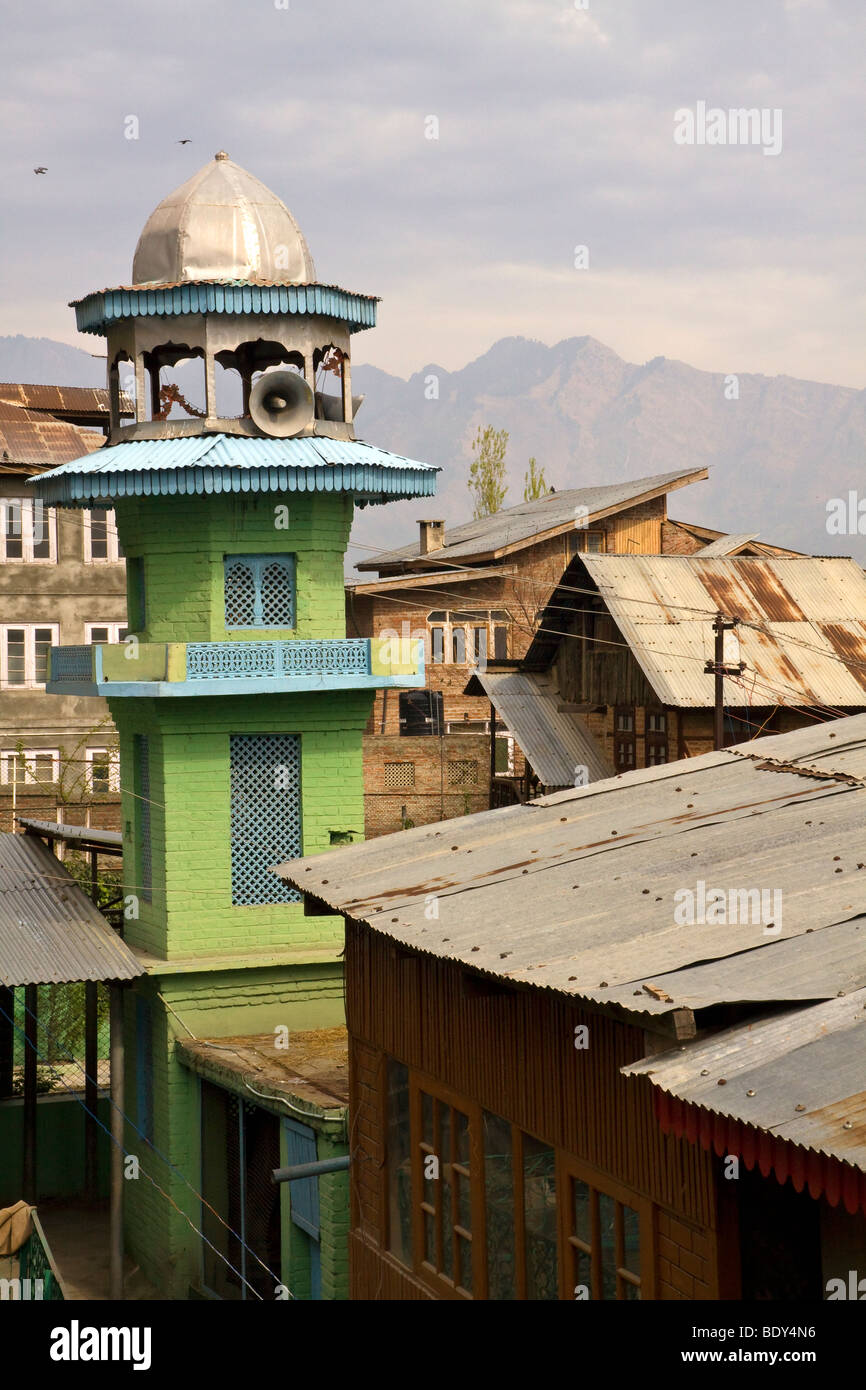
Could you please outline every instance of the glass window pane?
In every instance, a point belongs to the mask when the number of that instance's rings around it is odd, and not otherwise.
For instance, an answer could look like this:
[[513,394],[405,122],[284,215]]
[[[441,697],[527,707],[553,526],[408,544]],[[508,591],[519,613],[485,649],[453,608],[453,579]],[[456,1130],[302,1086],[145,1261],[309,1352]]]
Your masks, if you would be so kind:
[[507,645],[508,629],[503,626],[496,626],[494,629],[494,657],[497,661],[506,659],[508,654]]
[[622,1206],[623,1232],[623,1268],[640,1277],[641,1268],[640,1253],[640,1225],[638,1212],[627,1206]]
[[458,1282],[460,1286],[470,1293],[472,1292],[472,1242],[458,1237]]
[[39,683],[43,683],[47,680],[48,658],[48,653],[53,641],[53,634],[51,629],[37,629],[35,631],[35,680]]
[[487,1256],[488,1272],[488,1299],[501,1301],[513,1300],[516,1296],[514,1241],[514,1203],[511,1125],[500,1117],[485,1111],[482,1120],[484,1164]]
[[440,627],[433,627],[431,631],[432,655],[432,662],[439,664],[444,663],[444,629]]
[[97,627],[91,627],[90,636],[90,640],[91,644],[108,643],[110,640],[109,630],[107,626],[99,626]]
[[471,1200],[470,1181],[467,1176],[455,1171],[454,1180],[457,1186],[457,1220],[459,1225],[467,1231],[471,1231]]
[[432,1147],[434,1143],[433,1114],[433,1099],[427,1092],[421,1092],[421,1099],[422,1125],[422,1137],[423,1141]]
[[103,508],[91,509],[89,517],[90,531],[90,554],[93,559],[108,559],[109,512]]
[[616,1290],[615,1219],[615,1200],[604,1193],[598,1193],[598,1200],[600,1236],[600,1248],[602,1287],[602,1298],[606,1300],[615,1300],[617,1295]]
[[51,550],[50,541],[51,513],[38,499],[32,506],[31,516],[33,551],[34,559],[50,559]]
[[468,1116],[461,1111],[455,1109],[455,1158],[464,1166],[469,1167],[470,1149],[469,1122]]
[[411,1172],[408,1069],[402,1063],[388,1060],[388,1119],[386,1153],[388,1184],[389,1250],[402,1263],[411,1268],[412,1262]]
[[5,558],[10,560],[23,558],[22,525],[22,510],[20,501],[13,499],[7,499],[3,503],[5,546]]
[[583,1241],[588,1245],[591,1245],[591,1190],[585,1183],[577,1179],[572,1179],[572,1191],[574,1215],[573,1224],[573,1234]]
[[460,627],[452,629],[452,662],[455,664],[461,664],[465,663],[466,657],[466,646],[465,629]]
[[574,1297],[583,1301],[588,1301],[592,1299],[591,1257],[581,1250],[575,1250],[574,1270],[575,1282]]
[[487,649],[488,631],[486,627],[475,627],[473,630],[473,654],[476,662],[480,662],[486,660],[487,654]]
[[30,763],[31,772],[37,782],[52,782],[54,778],[54,760],[52,754],[36,752],[32,757]]
[[554,1150],[530,1136],[523,1135],[524,1162],[524,1220],[527,1300],[558,1300],[557,1221]]
[[25,685],[26,677],[25,648],[25,630],[9,629],[7,633],[7,679],[9,685]]

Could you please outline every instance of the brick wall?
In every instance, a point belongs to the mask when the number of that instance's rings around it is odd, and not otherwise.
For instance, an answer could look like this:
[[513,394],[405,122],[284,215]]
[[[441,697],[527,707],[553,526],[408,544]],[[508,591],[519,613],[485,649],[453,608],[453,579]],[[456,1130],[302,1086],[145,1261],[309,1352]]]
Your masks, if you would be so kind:
[[[489,737],[485,734],[454,734],[441,737],[363,736],[365,832],[368,838],[404,828],[403,807],[406,820],[421,825],[487,809],[489,804]],[[476,782],[465,786],[454,786],[451,781],[450,764],[475,763]],[[388,765],[412,767],[411,785],[391,790],[388,785]]]
[[661,1299],[684,1300],[704,1300],[718,1298],[714,1275],[715,1263],[711,1232],[699,1228],[659,1208],[656,1212],[657,1266],[657,1297]]

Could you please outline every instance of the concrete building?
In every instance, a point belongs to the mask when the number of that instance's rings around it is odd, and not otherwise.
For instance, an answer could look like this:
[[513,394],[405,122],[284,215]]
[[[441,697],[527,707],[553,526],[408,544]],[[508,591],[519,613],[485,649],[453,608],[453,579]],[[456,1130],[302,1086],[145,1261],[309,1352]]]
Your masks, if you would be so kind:
[[[400,664],[386,643],[346,637],[342,563],[354,507],[433,494],[436,469],[355,440],[350,335],[375,323],[375,299],[318,283],[309,250],[291,214],[278,197],[221,152],[153,211],[137,244],[131,286],[95,292],[76,304],[78,327],[107,337],[111,425],[107,446],[36,479],[34,491],[47,505],[74,509],[113,505],[126,562],[130,637],[128,642],[51,647],[49,692],[106,698],[119,732],[127,941],[147,973],[126,1000],[128,1148],[155,1179],[125,1184],[127,1245],[149,1278],[171,1297],[265,1298],[346,1296],[346,1172],[331,1172],[295,1189],[269,1181],[274,1166],[345,1156],[347,1146],[341,920],[308,910],[304,898],[270,871],[279,862],[363,835],[362,735],[377,689],[423,685],[423,655],[415,649]],[[203,409],[187,419],[168,419],[160,373],[187,357],[203,363]],[[219,371],[235,372],[241,384],[242,415],[218,415],[215,382]],[[136,421],[124,426],[119,415],[119,362],[134,364]],[[324,390],[329,375],[339,384],[338,396]]]
[[[105,700],[70,695],[50,702],[44,698],[47,658],[50,645],[118,640],[125,630],[126,602],[123,560],[119,554],[113,510],[102,505],[67,513],[43,505],[27,486],[28,480],[49,468],[101,448],[108,422],[108,390],[0,383],[0,771],[0,830],[12,831],[16,813],[119,829],[119,796],[116,736]],[[124,418],[131,414],[131,403],[124,396],[118,404]]]

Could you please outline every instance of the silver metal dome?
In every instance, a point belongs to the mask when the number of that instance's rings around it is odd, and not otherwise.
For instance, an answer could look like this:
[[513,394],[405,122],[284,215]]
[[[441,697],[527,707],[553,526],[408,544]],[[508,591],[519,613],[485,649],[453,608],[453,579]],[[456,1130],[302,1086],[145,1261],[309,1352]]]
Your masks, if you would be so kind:
[[158,205],[143,228],[133,260],[133,284],[140,285],[215,279],[259,280],[292,284],[315,283],[315,268],[305,240],[292,214],[275,194],[222,151]]

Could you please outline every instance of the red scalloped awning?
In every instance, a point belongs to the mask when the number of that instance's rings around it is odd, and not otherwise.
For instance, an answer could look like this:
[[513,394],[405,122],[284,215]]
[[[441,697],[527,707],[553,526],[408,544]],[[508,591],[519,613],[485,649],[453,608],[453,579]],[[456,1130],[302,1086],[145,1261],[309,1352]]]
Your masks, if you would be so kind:
[[817,1199],[823,1195],[833,1208],[841,1202],[848,1213],[866,1212],[866,1174],[834,1157],[806,1149],[733,1118],[719,1115],[654,1088],[655,1115],[663,1131],[713,1149],[717,1156],[736,1155],[742,1158],[749,1171],[757,1165],[764,1178],[772,1173],[782,1185],[790,1178],[796,1192],[808,1187],[811,1198]]

